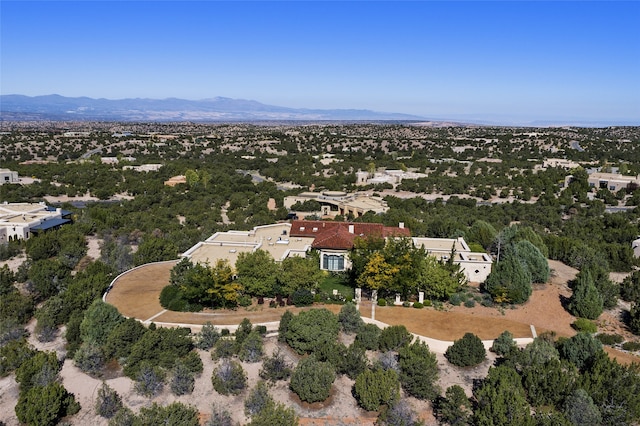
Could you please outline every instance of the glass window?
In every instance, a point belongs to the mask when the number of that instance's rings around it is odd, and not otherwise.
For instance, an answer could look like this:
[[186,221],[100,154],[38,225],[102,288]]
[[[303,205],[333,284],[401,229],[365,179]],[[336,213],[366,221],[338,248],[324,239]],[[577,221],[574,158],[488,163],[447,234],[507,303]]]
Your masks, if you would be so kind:
[[340,271],[344,270],[344,255],[329,255],[325,254],[323,257],[323,269],[333,271]]

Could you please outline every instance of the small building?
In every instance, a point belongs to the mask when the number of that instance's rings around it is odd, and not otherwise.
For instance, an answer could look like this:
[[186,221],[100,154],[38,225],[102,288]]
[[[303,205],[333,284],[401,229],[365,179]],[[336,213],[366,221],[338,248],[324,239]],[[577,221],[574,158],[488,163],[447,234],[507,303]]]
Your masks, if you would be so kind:
[[33,235],[48,230],[58,228],[63,225],[71,222],[71,212],[56,208],[50,207],[43,203],[6,203],[0,204],[0,243],[4,243],[13,240],[24,239],[28,239]]
[[415,247],[424,248],[428,254],[435,257],[439,260],[447,261],[453,252],[454,256],[453,263],[459,265],[469,282],[478,283],[484,282],[491,272],[493,260],[487,253],[476,252],[472,252],[465,240],[461,237],[455,239],[439,238],[413,237],[412,239]]
[[339,215],[348,216],[355,218],[359,217],[368,212],[372,212],[376,214],[388,212],[389,208],[386,202],[380,197],[371,196],[361,193],[355,193],[351,194],[341,191],[325,191],[321,192],[304,192],[294,196],[288,196],[284,198],[284,207],[289,209],[298,202],[302,203],[306,201],[313,200],[317,201],[321,207],[320,215],[333,218]]
[[9,170],[10,169],[0,169],[0,185],[7,184],[15,183],[19,183],[19,179],[18,172]]
[[187,183],[186,178],[186,176],[182,175],[177,175],[179,176],[174,176],[164,182],[164,185],[173,187],[179,184],[185,184]]
[[614,173],[595,172],[588,175],[588,183],[590,187],[598,189],[607,189],[612,192],[616,192],[621,189],[625,189],[631,186],[640,186],[640,176],[631,176]]

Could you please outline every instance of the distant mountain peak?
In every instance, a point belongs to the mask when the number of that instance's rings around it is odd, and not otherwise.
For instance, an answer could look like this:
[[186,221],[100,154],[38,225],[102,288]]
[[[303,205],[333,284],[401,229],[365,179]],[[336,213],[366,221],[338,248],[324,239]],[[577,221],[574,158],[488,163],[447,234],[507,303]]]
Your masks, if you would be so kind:
[[142,98],[132,98],[113,100],[103,98],[97,99],[85,97],[67,97],[57,94],[30,97],[22,95],[0,95],[0,117],[4,120],[19,120],[21,115],[32,121],[35,116],[45,120],[75,120],[120,121],[252,121],[270,120],[313,121],[329,120],[342,121],[407,121],[424,120],[426,118],[408,114],[380,112],[354,109],[321,109],[291,108],[264,104],[254,100],[236,99],[225,97],[216,97],[197,100],[189,100],[177,98],[156,99]]

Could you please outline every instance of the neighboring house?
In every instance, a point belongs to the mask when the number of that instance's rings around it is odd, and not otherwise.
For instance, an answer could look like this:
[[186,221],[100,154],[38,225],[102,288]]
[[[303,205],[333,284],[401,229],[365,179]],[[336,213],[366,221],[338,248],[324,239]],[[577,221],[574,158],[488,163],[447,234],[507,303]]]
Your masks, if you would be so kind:
[[640,176],[631,176],[614,173],[608,173],[597,172],[589,174],[588,178],[588,183],[590,187],[598,189],[605,188],[612,192],[616,192],[621,189],[625,189],[630,185],[640,186]]
[[0,185],[6,184],[9,183],[19,183],[19,179],[18,172],[9,170],[10,169],[0,169]]
[[377,214],[386,212],[390,209],[382,198],[359,193],[350,194],[340,191],[325,191],[321,193],[315,192],[304,192],[295,196],[288,196],[284,198],[284,206],[289,209],[297,202],[304,203],[305,201],[314,200],[320,204],[321,208],[321,215],[332,218],[338,215],[346,216],[350,215],[355,218],[359,217],[370,211]]
[[[401,222],[398,227],[387,227],[378,223],[354,223],[322,221],[295,220],[290,223],[280,223],[272,225],[258,226],[249,231],[237,231],[217,232],[206,240],[197,244],[184,253],[182,257],[190,258],[195,262],[213,264],[219,259],[226,259],[234,266],[240,252],[250,252],[260,249],[268,251],[277,262],[292,256],[306,257],[307,252],[312,248],[317,250],[320,256],[320,269],[335,272],[347,271],[351,266],[349,254],[357,237],[367,238],[372,237],[388,238],[399,237],[411,237],[410,232]],[[485,253],[475,253],[470,250],[463,238],[449,239],[412,237],[413,244],[417,247],[423,247],[431,255],[445,261],[455,248],[454,263],[460,265],[469,282],[483,282],[491,271],[492,259]]]
[[186,184],[186,177],[183,175],[178,175],[172,177],[168,180],[164,182],[164,185],[173,187],[179,184]]
[[0,243],[20,239],[28,239],[33,235],[46,230],[58,228],[64,224],[71,222],[71,212],[50,207],[43,203],[6,203],[0,204]]

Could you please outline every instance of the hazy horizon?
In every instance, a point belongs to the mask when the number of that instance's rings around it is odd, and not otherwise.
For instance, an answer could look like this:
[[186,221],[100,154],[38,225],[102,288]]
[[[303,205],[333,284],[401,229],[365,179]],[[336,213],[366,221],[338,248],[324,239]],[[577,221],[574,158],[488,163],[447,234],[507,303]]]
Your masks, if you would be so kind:
[[1,1],[1,93],[34,96],[57,94],[64,96],[115,99],[135,98],[200,100],[218,97],[252,100],[268,105],[313,109],[357,109],[418,115],[427,118],[514,122],[554,121],[581,122],[622,122],[640,124],[640,84],[636,75],[640,65],[640,3],[634,2],[320,2],[115,1],[109,2]]

